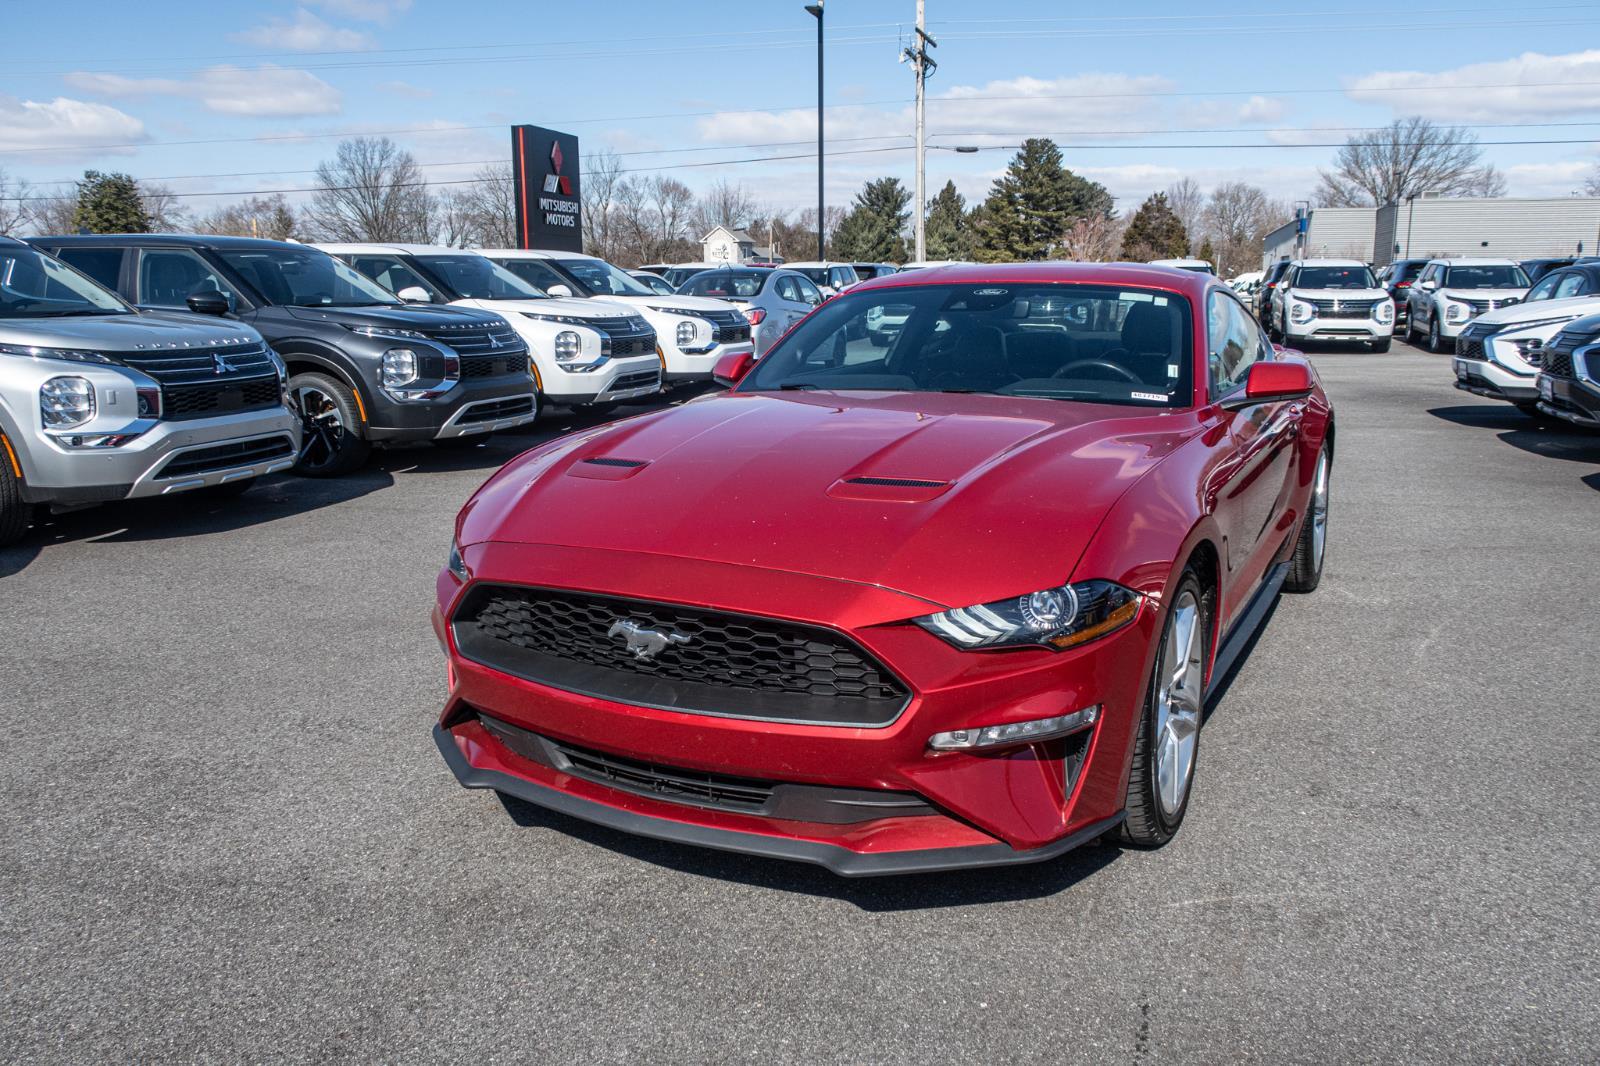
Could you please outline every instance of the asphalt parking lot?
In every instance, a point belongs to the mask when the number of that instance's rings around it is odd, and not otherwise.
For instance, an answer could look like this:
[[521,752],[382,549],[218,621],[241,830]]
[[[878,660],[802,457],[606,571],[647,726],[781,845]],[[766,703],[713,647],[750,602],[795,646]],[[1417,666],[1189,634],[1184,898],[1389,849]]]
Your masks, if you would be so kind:
[[1314,596],[1284,598],[1205,728],[1194,798],[1183,833],[1158,853],[1095,846],[1036,867],[892,880],[842,881],[820,870],[633,839],[457,787],[428,735],[444,691],[443,662],[426,619],[456,508],[499,463],[572,419],[463,454],[421,449],[384,454],[362,475],[332,483],[276,479],[231,505],[162,501],[69,514],[0,556],[0,724],[0,1061],[583,1061],[1592,1062],[1600,1058],[1600,908],[1596,908],[1600,658],[1595,645],[1600,436],[1536,427],[1509,407],[1454,391],[1447,359],[1397,345],[1391,354],[1314,354],[1338,409],[1339,444],[1326,578]]

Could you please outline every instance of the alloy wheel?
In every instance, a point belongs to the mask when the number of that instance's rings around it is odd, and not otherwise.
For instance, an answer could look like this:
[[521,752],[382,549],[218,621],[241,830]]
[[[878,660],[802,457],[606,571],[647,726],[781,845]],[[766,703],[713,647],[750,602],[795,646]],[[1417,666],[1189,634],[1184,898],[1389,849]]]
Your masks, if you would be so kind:
[[337,402],[321,388],[311,385],[296,389],[295,398],[303,423],[303,442],[298,465],[313,469],[325,466],[336,458],[344,442],[346,432]]
[[1185,589],[1174,605],[1172,622],[1167,629],[1157,676],[1159,683],[1154,731],[1154,760],[1155,790],[1164,814],[1171,817],[1182,809],[1190,786],[1202,713],[1203,695],[1203,620],[1199,602],[1192,590]]
[[1311,500],[1312,542],[1313,559],[1316,569],[1320,571],[1324,559],[1329,502],[1329,486],[1330,464],[1327,451],[1323,450],[1319,456]]

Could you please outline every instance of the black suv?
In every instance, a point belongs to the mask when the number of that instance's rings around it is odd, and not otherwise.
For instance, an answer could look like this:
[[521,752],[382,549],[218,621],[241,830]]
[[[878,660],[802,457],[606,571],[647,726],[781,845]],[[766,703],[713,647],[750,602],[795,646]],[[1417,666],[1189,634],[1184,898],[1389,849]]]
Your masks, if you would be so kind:
[[1254,309],[1257,319],[1264,327],[1269,326],[1272,313],[1272,294],[1290,265],[1291,260],[1279,260],[1269,266],[1263,276],[1261,284],[1254,297]]
[[1600,315],[1593,315],[1570,322],[1544,347],[1537,385],[1539,411],[1588,429],[1600,429]]
[[1380,270],[1377,277],[1379,285],[1388,291],[1394,307],[1394,320],[1397,331],[1402,331],[1408,316],[1409,305],[1408,296],[1411,287],[1431,260],[1423,258],[1396,259]]
[[289,389],[306,427],[296,472],[310,476],[336,476],[360,467],[376,443],[430,440],[441,446],[473,444],[495,431],[533,422],[537,414],[528,350],[516,332],[498,315],[471,309],[407,305],[389,291],[320,250],[293,243],[216,236],[100,235],[32,238],[33,242],[143,308],[177,309],[238,319],[257,329],[289,366]]

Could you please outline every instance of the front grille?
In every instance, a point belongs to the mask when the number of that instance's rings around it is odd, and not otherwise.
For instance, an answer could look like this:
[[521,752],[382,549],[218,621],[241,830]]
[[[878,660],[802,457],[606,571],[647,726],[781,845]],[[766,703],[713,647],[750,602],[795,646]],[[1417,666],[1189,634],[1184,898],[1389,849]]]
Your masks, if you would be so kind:
[[1542,372],[1550,377],[1575,378],[1573,355],[1584,339],[1576,334],[1561,332],[1543,350]]
[[523,353],[509,353],[505,355],[487,355],[465,356],[460,359],[460,377],[464,380],[516,375],[528,376],[528,360]]
[[654,354],[656,350],[656,334],[644,318],[636,316],[611,318],[586,319],[583,324],[599,331],[603,338],[602,349],[603,354],[618,358]]
[[513,397],[501,400],[474,405],[459,418],[457,424],[473,424],[526,415],[534,410],[534,398],[530,396]]
[[1457,338],[1455,355],[1459,358],[1473,360],[1482,360],[1486,359],[1483,340],[1478,337],[1470,337],[1464,333]]
[[1520,303],[1521,299],[1517,297],[1496,299],[1482,299],[1478,300],[1465,298],[1461,298],[1460,302],[1466,303],[1472,310],[1473,315],[1481,314],[1491,310],[1514,305]]
[[240,381],[233,378],[220,378],[213,382],[163,387],[162,418],[175,421],[212,417],[239,412],[272,408],[282,403],[280,381],[275,373],[269,377]]
[[558,688],[626,703],[690,712],[779,721],[876,726],[891,723],[909,701],[909,689],[859,645],[841,633],[798,623],[576,592],[480,584],[465,599],[453,622],[458,645],[466,657],[503,672]]
[[425,336],[453,349],[462,356],[488,353],[525,354],[525,346],[515,331],[508,325],[485,326],[478,323],[467,326],[452,326],[421,330]]
[[180,453],[167,463],[156,480],[171,480],[292,456],[293,446],[289,438],[280,436],[249,441],[222,444]]
[[751,337],[751,326],[747,318],[738,311],[694,311],[685,313],[697,315],[711,322],[713,326],[713,343],[737,343],[749,341]]
[[612,392],[625,391],[640,388],[658,386],[660,381],[660,368],[653,369],[637,371],[619,375],[607,391]]
[[1312,303],[1318,318],[1351,319],[1362,319],[1371,316],[1373,307],[1383,301],[1375,300],[1312,299],[1307,302]]

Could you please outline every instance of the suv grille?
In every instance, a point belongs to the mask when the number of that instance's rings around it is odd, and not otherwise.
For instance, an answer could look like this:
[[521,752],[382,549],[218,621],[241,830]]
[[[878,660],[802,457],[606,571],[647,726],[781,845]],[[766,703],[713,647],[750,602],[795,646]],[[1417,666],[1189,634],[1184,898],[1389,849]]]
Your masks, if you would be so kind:
[[187,420],[274,407],[281,403],[277,369],[264,343],[231,346],[225,345],[195,349],[166,349],[148,352],[118,353],[116,359],[160,382],[163,395],[163,419]]
[[1381,300],[1310,299],[1306,302],[1312,303],[1318,318],[1349,319],[1363,319],[1370,316],[1373,309]]
[[631,372],[618,376],[607,392],[617,392],[649,387],[658,387],[660,383],[660,372],[659,368]]
[[469,326],[453,326],[421,330],[426,337],[453,349],[462,356],[489,353],[503,354],[507,356],[520,355],[525,359],[526,348],[521,339],[509,325],[488,326],[474,324]]
[[528,361],[525,354],[513,353],[504,355],[487,355],[463,356],[460,360],[460,375],[463,380],[518,375],[525,377],[529,376]]
[[[452,622],[458,646],[466,657],[497,670],[543,684],[619,702],[694,713],[816,724],[880,726],[893,722],[909,701],[909,689],[854,641],[840,633],[802,624],[688,607],[537,588],[481,585],[466,597]],[[628,635],[623,625],[647,631],[644,639]]]
[[291,439],[282,436],[242,442],[227,443],[180,453],[170,460],[157,476],[157,480],[167,480],[248,465],[274,459],[291,457],[294,453]]
[[1586,339],[1576,334],[1561,331],[1543,350],[1542,373],[1553,377],[1574,378],[1573,353]]
[[704,318],[713,324],[713,343],[737,343],[749,341],[751,337],[751,327],[747,318],[738,311],[703,311],[685,312]]
[[602,335],[602,354],[617,358],[656,354],[656,334],[644,318],[637,316],[586,319],[583,324],[594,329]]
[[1474,315],[1481,314],[1491,310],[1514,305],[1521,302],[1521,298],[1517,297],[1479,300],[1461,298],[1460,302],[1464,302],[1471,308]]

